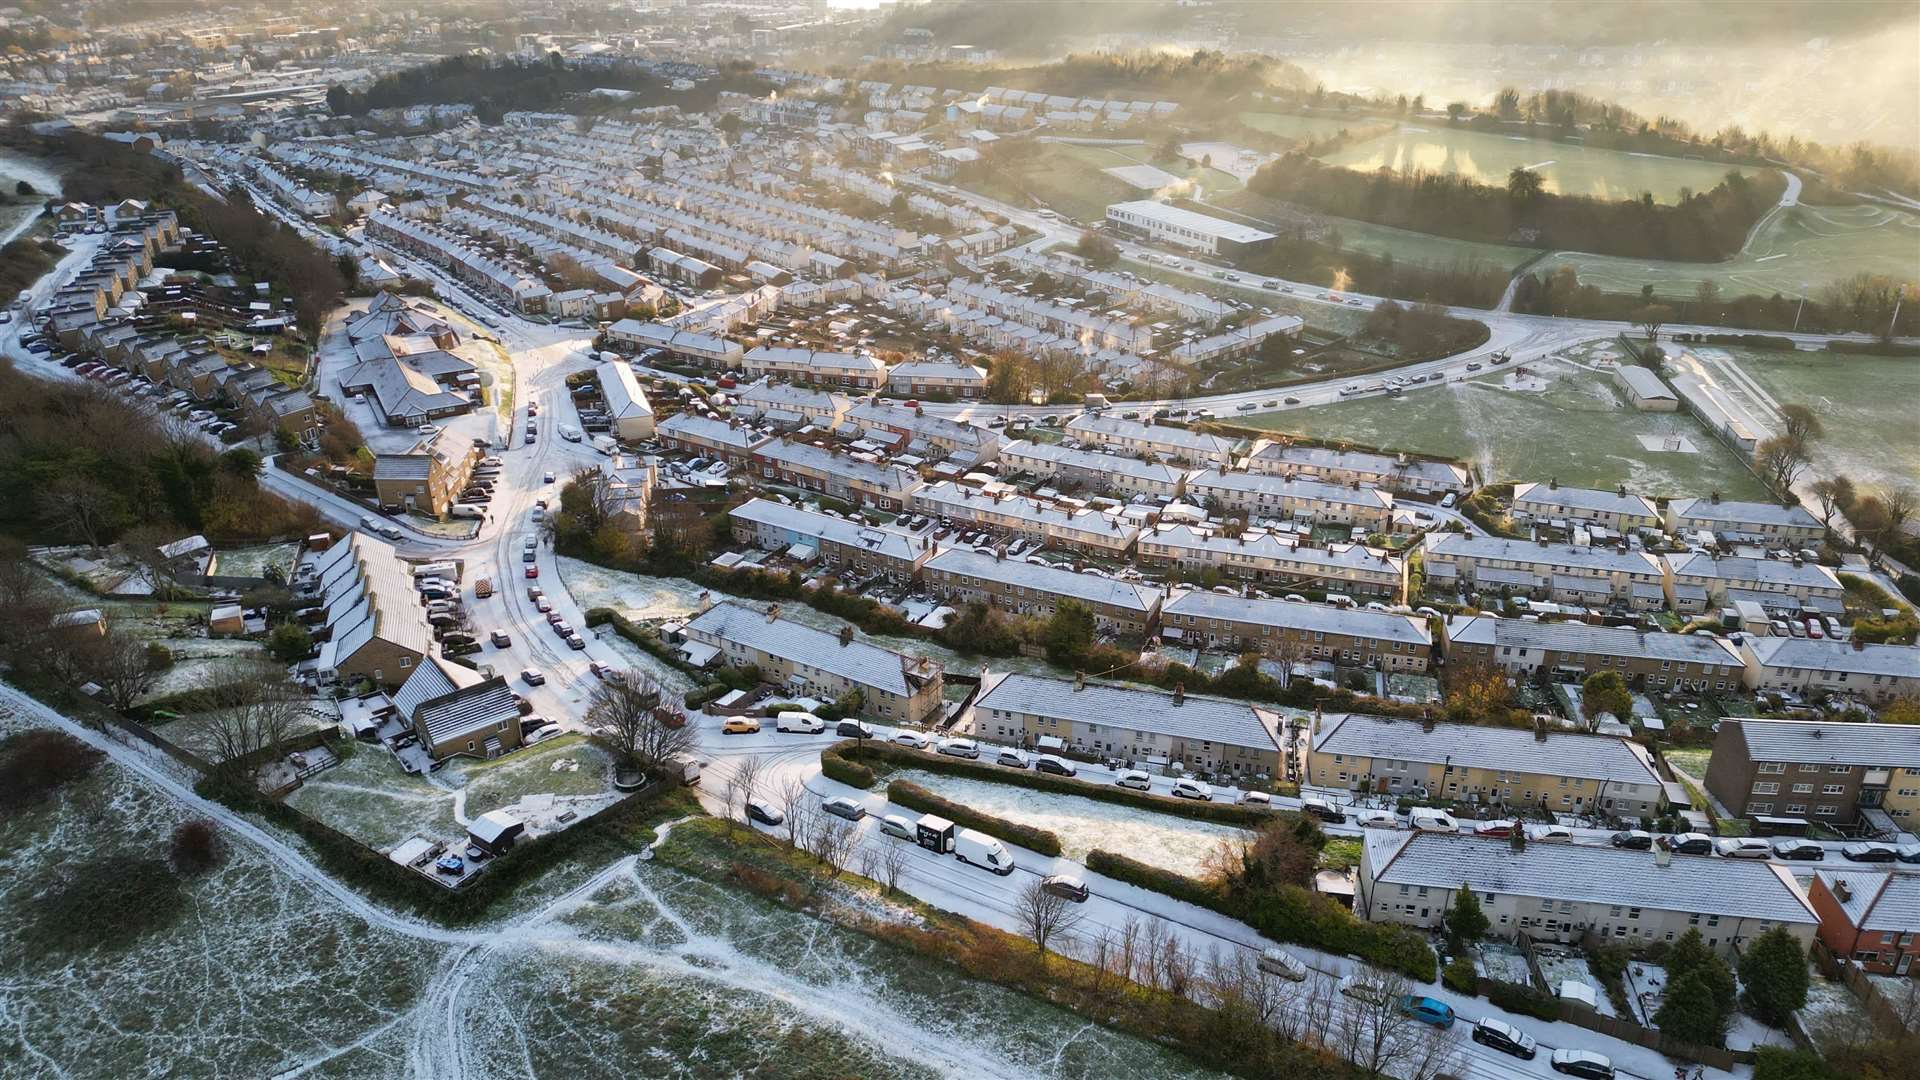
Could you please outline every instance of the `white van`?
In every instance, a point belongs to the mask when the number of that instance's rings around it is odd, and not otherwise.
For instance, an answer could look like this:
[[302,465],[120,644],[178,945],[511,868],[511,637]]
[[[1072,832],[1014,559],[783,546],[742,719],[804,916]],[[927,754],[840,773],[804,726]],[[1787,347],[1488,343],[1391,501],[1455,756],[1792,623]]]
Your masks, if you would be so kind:
[[581,441],[582,435],[578,429],[568,426],[563,426],[560,430],[560,435],[564,440],[572,442],[577,442]]
[[1213,790],[1209,784],[1201,781],[1189,778],[1176,778],[1173,782],[1171,793],[1177,797],[1207,801],[1211,801],[1213,797]]
[[1450,832],[1459,832],[1459,822],[1443,810],[1416,806],[1410,813],[1409,821],[1411,828],[1417,831]]
[[776,717],[776,731],[780,732],[814,734],[822,733],[825,729],[825,721],[812,713],[801,711],[782,711]]
[[1000,841],[975,830],[962,828],[955,833],[954,852],[961,862],[984,867],[1001,876],[1011,875],[1015,867],[1014,862]]
[[454,517],[480,519],[485,517],[485,508],[478,505],[460,503],[452,506],[449,510],[450,515]]
[[1268,947],[1263,949],[1257,963],[1257,967],[1261,972],[1293,981],[1305,981],[1308,977],[1309,971],[1305,964],[1290,953],[1278,947]]
[[1125,770],[1117,773],[1115,781],[1116,786],[1142,791],[1150,791],[1151,785],[1151,777],[1147,772],[1138,770]]

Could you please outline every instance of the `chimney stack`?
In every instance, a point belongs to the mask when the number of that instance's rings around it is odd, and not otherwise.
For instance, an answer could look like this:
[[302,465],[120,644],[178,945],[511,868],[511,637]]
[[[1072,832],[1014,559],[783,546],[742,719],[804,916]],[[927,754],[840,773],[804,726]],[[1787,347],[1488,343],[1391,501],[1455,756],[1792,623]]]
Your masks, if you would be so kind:
[[1173,691],[1172,704],[1177,707],[1183,705],[1184,701],[1184,682],[1177,683]]
[[1085,686],[1085,676],[1084,672],[1080,670],[1075,670],[1074,689],[1077,692],[1084,690]]
[[852,625],[848,625],[840,628],[838,636],[842,647],[848,646],[852,643],[854,636],[854,631]]
[[1654,862],[1657,867],[1667,867],[1671,865],[1672,859],[1672,854],[1669,850],[1656,844],[1653,849]]
[[1835,879],[1833,889],[1835,897],[1843,903],[1850,901],[1852,892],[1850,884],[1845,879]]
[[1546,742],[1548,734],[1544,716],[1536,714],[1533,719],[1534,738],[1536,742]]
[[769,607],[766,613],[766,622],[771,623],[775,622],[779,619],[781,612],[781,604],[775,603]]

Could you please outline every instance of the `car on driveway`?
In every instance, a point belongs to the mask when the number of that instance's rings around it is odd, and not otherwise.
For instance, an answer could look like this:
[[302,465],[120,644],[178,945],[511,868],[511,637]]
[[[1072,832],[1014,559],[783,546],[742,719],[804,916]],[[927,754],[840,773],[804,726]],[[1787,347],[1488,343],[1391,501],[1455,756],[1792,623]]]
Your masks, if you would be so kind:
[[867,815],[867,810],[857,799],[844,796],[836,796],[823,801],[822,810],[826,813],[853,821],[859,821]]
[[524,669],[521,674],[522,681],[529,685],[535,686],[544,685],[547,681],[544,674],[534,669]]
[[558,725],[550,724],[539,729],[524,737],[523,742],[527,745],[533,745],[557,737],[565,733]]
[[1491,1048],[1527,1060],[1532,1060],[1537,1054],[1537,1042],[1515,1026],[1493,1018],[1484,1018],[1477,1022],[1469,1035],[1473,1040]]
[[758,733],[761,729],[758,720],[750,717],[732,717],[723,723],[721,729],[722,734],[745,734]]
[[1443,1028],[1451,1027],[1455,1020],[1454,1010],[1446,1003],[1433,998],[1417,995],[1405,995],[1398,1000],[1398,1008],[1404,1014],[1420,1022]]
[[769,803],[757,798],[749,798],[745,806],[747,817],[752,821],[769,826],[780,826],[785,819],[783,814]]
[[1076,902],[1084,902],[1090,897],[1090,890],[1083,880],[1071,875],[1053,875],[1042,879],[1041,886],[1045,892]]
[[1826,856],[1826,848],[1820,844],[1809,840],[1797,838],[1784,838],[1773,841],[1772,851],[1776,858],[1794,861],[1823,861]]

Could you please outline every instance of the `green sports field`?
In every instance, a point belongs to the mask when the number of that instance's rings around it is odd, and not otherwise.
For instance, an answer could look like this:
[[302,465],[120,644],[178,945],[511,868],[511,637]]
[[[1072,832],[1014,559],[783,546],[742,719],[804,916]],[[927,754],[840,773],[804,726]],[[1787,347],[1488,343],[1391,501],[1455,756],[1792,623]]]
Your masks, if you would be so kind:
[[1560,266],[1573,266],[1582,284],[1592,284],[1607,292],[1634,293],[1650,283],[1661,296],[1691,299],[1700,281],[1713,281],[1727,297],[1745,294],[1800,296],[1817,293],[1822,285],[1866,271],[1904,281],[1920,280],[1920,216],[1881,206],[1823,207],[1800,205],[1776,213],[1762,225],[1741,255],[1722,263],[1671,262],[1563,252],[1552,255],[1533,269],[1544,276]]
[[[1920,481],[1920,420],[1916,420],[1916,403],[1920,403],[1920,362],[1912,358],[1723,348],[1742,368],[1781,404],[1801,403],[1812,407],[1821,418],[1826,433],[1814,445],[1816,473],[1840,472],[1849,475],[1863,488]],[[1695,353],[1716,348],[1695,346]]]
[[1486,183],[1501,185],[1514,167],[1525,167],[1542,175],[1549,192],[1612,199],[1636,198],[1648,191],[1660,202],[1677,203],[1682,187],[1703,193],[1719,183],[1729,167],[1723,164],[1586,147],[1575,144],[1464,129],[1407,124],[1393,133],[1342,148],[1322,158],[1328,163],[1364,171],[1385,167],[1461,174]]

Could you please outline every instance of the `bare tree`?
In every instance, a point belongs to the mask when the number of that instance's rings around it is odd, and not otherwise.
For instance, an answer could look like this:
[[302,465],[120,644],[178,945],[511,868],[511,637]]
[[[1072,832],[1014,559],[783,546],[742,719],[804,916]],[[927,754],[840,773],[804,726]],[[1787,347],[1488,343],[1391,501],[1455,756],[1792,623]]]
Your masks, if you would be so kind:
[[652,771],[697,748],[697,734],[680,709],[658,684],[631,671],[623,678],[610,678],[601,682],[590,696],[586,718],[591,731],[609,743],[626,763]]
[[1791,497],[1791,488],[1811,463],[1807,440],[1781,435],[1762,441],[1755,450],[1754,466],[1771,489],[1782,499]]
[[808,840],[808,851],[829,867],[836,878],[845,871],[858,845],[853,821],[834,815],[816,812]]
[[876,879],[883,884],[889,896],[899,891],[899,884],[909,860],[909,846],[902,842],[885,842],[878,848],[877,869],[880,876]]
[[1441,1077],[1461,1074],[1463,1057],[1458,1038],[1451,1030],[1421,1023],[1403,1024],[1398,1037],[1404,1047],[1401,1054],[1402,1064],[1395,1074],[1403,1080],[1437,1080]]
[[229,670],[228,679],[220,686],[219,703],[208,715],[204,728],[205,750],[220,773],[233,780],[232,771],[249,756],[266,752],[271,756],[285,742],[305,702],[276,666],[263,664],[248,664]]
[[109,622],[103,634],[88,642],[83,663],[86,674],[102,688],[110,705],[119,712],[126,713],[151,689],[159,673],[154,667],[146,642],[120,626]]
[[38,500],[41,518],[49,524],[81,540],[90,548],[98,548],[104,533],[110,530],[124,515],[117,495],[103,485],[81,475],[65,475],[54,480],[39,492]]
[[801,830],[806,826],[802,819],[809,814],[806,802],[808,792],[800,777],[789,777],[779,791],[780,807],[784,815],[789,846],[801,846]]
[[1409,984],[1403,976],[1367,967],[1358,973],[1341,1002],[1335,1024],[1338,1041],[1335,1051],[1371,1076],[1383,1076],[1397,1062],[1406,1049],[1406,1042],[1401,1036],[1408,1019],[1399,1009],[1399,999],[1409,992]]
[[723,790],[727,820],[731,822],[736,821],[746,802],[754,797],[759,781],[761,762],[757,755],[741,760],[731,771]]
[[1831,530],[1834,517],[1853,502],[1856,492],[1852,480],[1843,474],[1817,480],[1810,488],[1818,503],[1822,522]]
[[1076,902],[1045,889],[1042,878],[1036,876],[1022,889],[1015,903],[1014,914],[1023,930],[1036,944],[1037,949],[1044,952],[1050,941],[1057,937],[1068,937],[1084,915]]
[[1878,549],[1884,551],[1898,544],[1907,524],[1920,509],[1920,491],[1912,486],[1903,484],[1881,489],[1879,500],[1884,517],[1884,525],[1877,540]]

